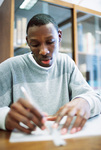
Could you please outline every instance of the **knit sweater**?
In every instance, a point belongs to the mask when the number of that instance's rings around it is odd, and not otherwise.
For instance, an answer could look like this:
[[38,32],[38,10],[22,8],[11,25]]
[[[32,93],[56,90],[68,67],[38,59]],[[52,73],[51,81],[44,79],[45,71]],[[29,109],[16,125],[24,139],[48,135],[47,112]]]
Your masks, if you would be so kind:
[[15,102],[20,98],[24,98],[24,96],[22,92],[21,91],[21,86],[25,87],[25,88],[34,101],[38,104],[42,111],[46,112],[50,115],[52,115],[56,113],[60,107],[77,97],[81,97],[88,101],[89,105],[90,105],[91,115],[92,116],[99,114],[101,109],[101,99],[99,95],[100,94],[95,93],[85,80],[80,72],[74,62],[67,54],[63,54],[59,53],[56,59],[52,65],[51,67],[42,67],[37,64],[30,53],[26,54],[10,58],[0,64],[0,117],[0,127],[1,129],[5,129],[5,119],[8,112],[10,108],[10,105]]

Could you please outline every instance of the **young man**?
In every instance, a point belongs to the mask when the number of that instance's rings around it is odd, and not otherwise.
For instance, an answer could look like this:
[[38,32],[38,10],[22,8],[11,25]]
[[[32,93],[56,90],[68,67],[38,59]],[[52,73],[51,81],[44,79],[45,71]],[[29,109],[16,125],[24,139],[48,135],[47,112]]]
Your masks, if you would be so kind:
[[[60,44],[62,34],[54,20],[51,16],[44,14],[39,14],[33,17],[32,17],[28,24],[27,29],[27,35],[26,39],[32,53],[30,53],[15,57],[9,59],[0,64],[0,109],[0,128],[3,129],[12,130],[16,128],[26,133],[30,133],[31,131],[35,129],[36,125],[42,129],[46,129],[44,124],[46,120],[55,120],[54,127],[57,127],[61,119],[66,115],[68,116],[66,122],[61,130],[62,135],[63,134],[67,133],[69,127],[71,122],[75,115],[77,116],[70,133],[74,133],[81,130],[88,118],[96,115],[100,113],[101,109],[101,97],[96,93],[92,89],[87,83],[84,79],[82,75],[79,71],[74,62],[67,54],[63,54],[59,53],[59,42]],[[41,107],[42,113],[41,113],[32,105],[28,101],[24,99],[23,94],[21,91],[21,86],[25,87],[25,88],[35,102]],[[29,127],[27,129],[21,126],[21,122]]]

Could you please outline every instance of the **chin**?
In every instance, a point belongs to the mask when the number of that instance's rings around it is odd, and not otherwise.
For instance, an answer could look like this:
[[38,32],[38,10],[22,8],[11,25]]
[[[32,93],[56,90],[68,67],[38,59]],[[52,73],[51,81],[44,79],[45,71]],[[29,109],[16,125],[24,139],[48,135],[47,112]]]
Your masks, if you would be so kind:
[[40,66],[44,67],[50,67],[52,65],[50,64],[44,64]]

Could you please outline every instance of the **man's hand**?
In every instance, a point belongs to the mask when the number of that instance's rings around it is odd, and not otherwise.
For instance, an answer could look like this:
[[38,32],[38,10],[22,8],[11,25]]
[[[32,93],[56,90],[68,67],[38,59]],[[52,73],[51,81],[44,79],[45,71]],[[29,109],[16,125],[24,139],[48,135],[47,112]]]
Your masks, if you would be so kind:
[[[40,127],[42,130],[45,129],[44,122],[45,124],[46,118],[45,116],[44,118],[44,114],[42,114],[32,105],[26,100],[25,100],[21,98],[18,101],[12,104],[9,112],[7,115],[6,119],[5,124],[7,130],[13,130],[15,128],[26,133],[31,133],[31,131],[35,130],[36,126]],[[27,126],[27,128],[21,125],[21,123],[22,123]]]
[[75,115],[76,116],[77,116],[75,121],[72,127],[70,132],[73,133],[74,133],[81,130],[89,117],[90,117],[90,107],[87,101],[82,98],[77,98],[73,100],[62,107],[61,107],[57,113],[51,117],[51,115],[48,119],[47,117],[47,120],[55,121],[55,125],[54,123],[53,127],[58,127],[58,125],[61,120],[64,116],[67,116],[67,119],[62,128],[61,131],[62,134],[66,134]]

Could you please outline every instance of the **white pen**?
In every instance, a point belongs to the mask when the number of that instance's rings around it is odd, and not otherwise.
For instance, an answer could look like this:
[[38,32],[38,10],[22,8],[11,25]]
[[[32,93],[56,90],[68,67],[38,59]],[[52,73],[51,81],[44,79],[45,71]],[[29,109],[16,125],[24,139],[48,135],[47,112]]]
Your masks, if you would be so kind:
[[41,113],[42,113],[41,109],[39,107],[35,102],[35,101],[31,99],[31,98],[28,94],[24,87],[22,86],[21,85],[21,90],[23,93],[25,97],[37,110]]
[[[28,100],[30,103],[31,104],[37,109],[40,114],[42,114],[41,108],[37,105],[37,103],[33,100],[32,99],[28,94],[26,90],[23,86],[21,86],[21,90],[23,93],[27,101]],[[50,132],[48,126],[47,128],[46,121],[44,124],[48,132]],[[44,115],[43,114],[43,116],[44,116]]]
[[[48,128],[46,123],[44,123],[46,127],[47,131],[48,129],[49,134],[53,135],[52,136],[53,141],[56,146],[61,146],[66,145],[66,143],[62,138],[58,130],[57,129],[53,129],[53,128],[48,126]],[[24,87],[22,85],[21,90],[23,93],[25,97],[40,113],[42,113],[41,109],[39,107],[35,102],[35,101],[31,99],[31,98],[28,94]],[[51,130],[51,133],[50,132]]]

